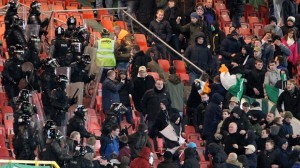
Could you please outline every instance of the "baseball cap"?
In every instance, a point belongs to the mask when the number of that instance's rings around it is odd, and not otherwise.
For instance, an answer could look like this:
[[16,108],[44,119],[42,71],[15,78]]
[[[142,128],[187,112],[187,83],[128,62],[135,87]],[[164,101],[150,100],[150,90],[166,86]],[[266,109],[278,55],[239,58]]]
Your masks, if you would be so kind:
[[254,153],[256,150],[256,149],[254,145],[248,145],[243,148],[248,149],[249,149],[253,151]]
[[146,67],[144,66],[140,66],[138,71],[147,71]]
[[231,102],[239,103],[239,101],[237,97],[231,97],[230,102],[233,101]]

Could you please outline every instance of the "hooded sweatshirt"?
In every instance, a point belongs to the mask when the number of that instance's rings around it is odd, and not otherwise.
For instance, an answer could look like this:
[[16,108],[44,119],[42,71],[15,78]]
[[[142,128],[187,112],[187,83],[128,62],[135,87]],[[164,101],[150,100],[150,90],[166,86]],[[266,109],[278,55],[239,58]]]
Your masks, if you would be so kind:
[[150,148],[146,147],[144,147],[141,151],[139,155],[139,157],[135,158],[130,164],[130,168],[150,168],[149,160],[150,152],[151,154]]
[[171,93],[170,94],[170,98],[172,103],[171,106],[171,107],[175,108],[179,111],[183,111],[184,106],[185,94],[184,90],[184,86],[177,74],[170,74],[167,81],[166,88],[167,92]]

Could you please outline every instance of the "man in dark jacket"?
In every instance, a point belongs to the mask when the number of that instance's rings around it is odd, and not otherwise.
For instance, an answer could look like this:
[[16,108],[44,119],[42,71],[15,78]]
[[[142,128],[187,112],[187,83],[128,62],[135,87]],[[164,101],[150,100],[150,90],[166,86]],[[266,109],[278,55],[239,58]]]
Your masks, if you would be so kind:
[[[206,148],[207,148],[210,143],[214,141],[214,135],[217,130],[218,123],[221,121],[222,117],[222,113],[221,108],[222,106],[223,96],[218,93],[217,93],[212,96],[211,101],[207,106],[205,110],[203,128],[203,136],[205,137],[206,141]],[[208,152],[206,149],[205,153],[205,154],[208,159]]]
[[244,137],[238,132],[238,127],[236,123],[235,122],[231,122],[228,127],[228,134],[229,135],[225,136],[223,143],[224,145],[224,149],[225,153],[230,154],[228,153],[234,152],[240,155],[244,153],[243,141]]
[[287,20],[289,16],[291,16],[295,17],[296,14],[298,14],[298,5],[296,1],[297,0],[284,0],[282,3],[282,5],[283,21],[286,21]]
[[159,164],[158,164],[157,168],[178,168],[178,164],[177,166],[176,163],[173,162],[172,158],[173,156],[171,152],[170,151],[166,151],[164,154],[164,161],[163,161]]
[[190,148],[186,148],[184,151],[185,160],[184,161],[183,168],[196,168],[200,167],[199,162],[196,158],[194,153],[194,149]]
[[256,60],[255,63],[255,69],[254,69],[248,74],[247,79],[247,95],[253,98],[263,98],[264,96],[264,91],[263,86],[265,74],[265,70],[263,68],[263,64],[262,60]]
[[[210,69],[212,60],[212,56],[211,51],[207,48],[206,37],[204,33],[200,32],[195,38],[195,44],[189,45],[184,54],[184,56],[198,67],[204,71],[204,72],[208,72]],[[190,84],[192,84],[196,78],[199,78],[201,74],[198,70],[191,65],[189,65],[190,74],[189,72],[190,78]]]
[[294,79],[290,79],[287,83],[287,87],[285,91],[281,93],[278,99],[277,104],[277,108],[280,114],[281,113],[283,112],[282,105],[283,103],[285,111],[289,111],[298,119],[300,119],[300,95],[299,91],[295,85],[296,84]]
[[118,92],[124,84],[125,80],[122,80],[119,84],[119,82],[115,80],[116,75],[114,71],[113,70],[109,70],[107,73],[107,77],[104,81],[102,87],[102,95],[103,99],[102,100],[103,108],[104,112],[108,112],[110,108],[110,106],[114,103],[119,103],[120,101],[119,94]]
[[272,140],[268,140],[266,141],[265,150],[260,153],[258,157],[258,162],[257,164],[259,168],[271,168],[273,164],[275,167],[275,165],[279,166],[279,156],[280,158],[279,151],[275,149],[274,148],[274,141]]
[[227,158],[227,154],[224,152],[223,147],[215,143],[210,143],[208,146],[207,151],[208,149],[209,154],[213,155],[212,156],[212,163],[214,168],[220,168],[222,164],[226,161]]
[[[164,16],[164,10],[160,9],[158,9],[156,15],[156,19],[150,22],[149,30],[152,32],[162,40],[167,43],[169,43],[171,39],[172,35],[172,28],[169,22],[165,20],[163,20]],[[161,58],[166,59],[167,59],[167,52],[166,48],[156,37],[152,36],[150,36],[150,42],[159,53],[160,51],[161,57]]]
[[134,45],[131,50],[132,59],[131,60],[131,78],[134,79],[137,77],[139,68],[140,66],[144,66],[147,67],[148,62],[152,61],[151,60],[151,58],[149,56],[145,55],[146,54],[142,51],[141,51],[139,46],[138,45]]
[[254,145],[248,145],[246,146],[245,147],[245,155],[247,159],[249,167],[250,168],[257,168],[257,154],[255,153],[256,149]]
[[138,73],[137,78],[133,79],[133,91],[132,96],[136,110],[137,110],[142,113],[141,100],[143,96],[146,91],[153,88],[155,83],[154,78],[150,75],[147,74],[147,70],[145,66],[140,66],[138,70]]
[[157,116],[160,111],[160,104],[161,100],[165,99],[171,104],[170,96],[168,92],[166,90],[165,92],[164,84],[162,79],[156,80],[154,88],[147,91],[146,92],[142,98],[142,102],[141,102],[143,110],[142,112],[145,117],[148,121],[148,127],[150,131],[148,132],[152,132],[152,127],[155,121]]
[[226,66],[230,65],[231,61],[231,58],[236,56],[241,50],[242,46],[241,42],[237,39],[239,39],[239,35],[236,30],[233,30],[230,35],[227,36],[222,42],[220,48],[220,53],[222,56],[222,64],[225,64]]
[[213,1],[211,0],[207,0],[205,4],[204,13],[204,15],[209,24],[211,24],[217,20],[216,14],[212,7],[213,5]]
[[240,21],[242,16],[243,16],[244,12],[245,8],[244,10],[245,3],[244,2],[246,1],[242,0],[233,0],[228,2],[230,3],[228,4],[230,12],[230,17],[232,21],[232,24],[233,26],[238,28],[242,26],[241,25]]

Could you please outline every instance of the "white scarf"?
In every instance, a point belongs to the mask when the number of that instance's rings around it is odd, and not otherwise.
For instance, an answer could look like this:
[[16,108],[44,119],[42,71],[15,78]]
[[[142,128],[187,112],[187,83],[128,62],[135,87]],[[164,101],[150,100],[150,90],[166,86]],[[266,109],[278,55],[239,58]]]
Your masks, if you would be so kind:
[[287,37],[289,38],[287,38],[287,43],[289,47],[293,45],[295,42],[296,41],[292,38]]

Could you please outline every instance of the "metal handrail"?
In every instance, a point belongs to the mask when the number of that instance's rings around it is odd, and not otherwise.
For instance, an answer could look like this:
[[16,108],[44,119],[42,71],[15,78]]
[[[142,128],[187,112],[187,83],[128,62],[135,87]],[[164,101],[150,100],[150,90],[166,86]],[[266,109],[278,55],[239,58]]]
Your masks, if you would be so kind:
[[123,12],[133,20],[140,26],[144,29],[150,34],[153,36],[162,43],[169,49],[171,50],[183,59],[190,64],[195,68],[201,72],[201,73],[206,72],[200,68],[193,63],[191,61],[184,57],[184,56],[174,49],[164,41],[151,31],[137,20],[132,16],[130,14],[123,10]]

